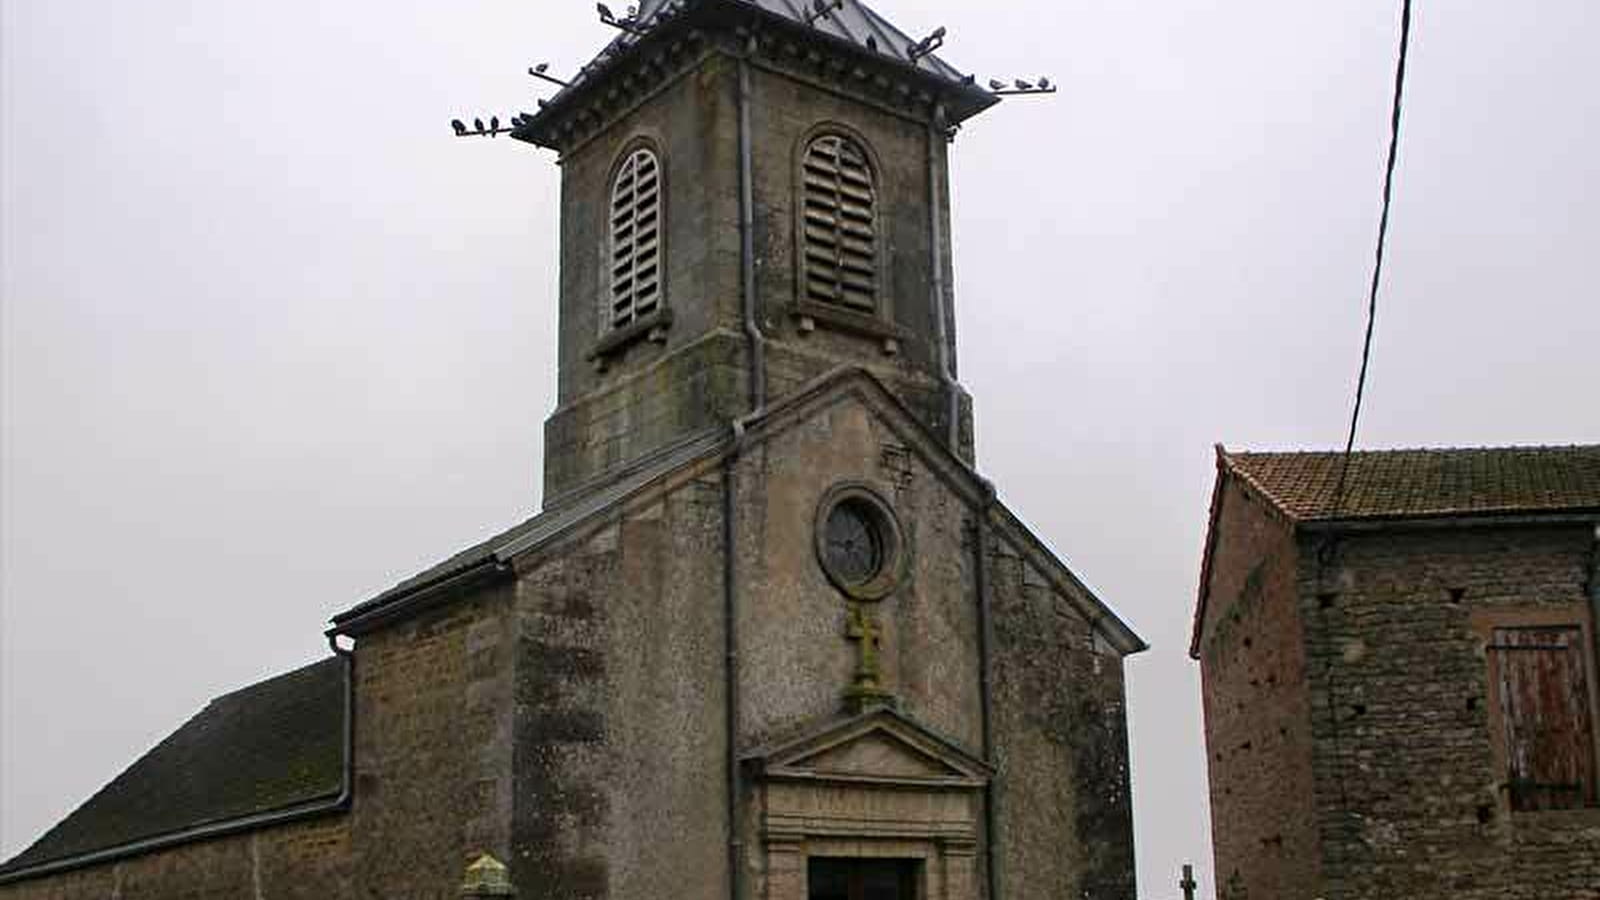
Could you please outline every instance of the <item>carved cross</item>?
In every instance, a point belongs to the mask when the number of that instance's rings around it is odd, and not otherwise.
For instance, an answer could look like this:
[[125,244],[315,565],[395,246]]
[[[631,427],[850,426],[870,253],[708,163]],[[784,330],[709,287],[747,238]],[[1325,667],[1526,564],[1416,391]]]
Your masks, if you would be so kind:
[[850,706],[858,711],[870,706],[892,703],[893,696],[881,687],[882,673],[879,656],[882,639],[881,626],[866,610],[862,604],[856,603],[851,605],[846,622],[846,635],[848,639],[858,644],[858,662],[853,684],[844,694]]
[[878,654],[881,643],[882,635],[877,622],[864,609],[860,604],[852,604],[847,623],[847,638],[858,643],[858,664],[856,676],[857,686],[866,685],[877,686],[881,673]]

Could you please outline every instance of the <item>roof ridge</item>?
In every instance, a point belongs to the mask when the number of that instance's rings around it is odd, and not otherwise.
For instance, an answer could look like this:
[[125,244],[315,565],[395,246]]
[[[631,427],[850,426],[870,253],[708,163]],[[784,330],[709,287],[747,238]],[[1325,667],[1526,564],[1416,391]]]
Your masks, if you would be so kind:
[[[1600,450],[1600,444],[1569,443],[1561,444],[1492,445],[1431,447],[1419,446],[1368,449],[1351,451],[1351,456],[1370,456],[1406,453],[1477,453],[1585,450]],[[1335,448],[1326,450],[1244,450],[1224,451],[1229,457],[1252,456],[1290,456],[1307,457],[1344,455],[1345,451]]]

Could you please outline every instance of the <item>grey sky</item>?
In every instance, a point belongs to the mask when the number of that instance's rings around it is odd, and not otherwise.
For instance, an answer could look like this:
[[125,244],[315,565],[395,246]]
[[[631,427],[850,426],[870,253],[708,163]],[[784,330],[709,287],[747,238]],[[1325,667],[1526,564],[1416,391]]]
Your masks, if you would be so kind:
[[[586,2],[315,2],[0,0],[3,346],[3,632],[0,636],[0,852],[15,853],[215,695],[321,655],[324,618],[536,509],[541,423],[553,404],[557,172],[550,155],[507,141],[455,141],[451,116],[531,108],[536,86],[521,71],[540,59],[568,72],[609,36]],[[1386,133],[1399,0],[1067,1],[878,0],[875,7],[914,34],[949,25],[945,59],[982,76],[1050,74],[1064,89],[1052,99],[1011,101],[967,125],[955,147],[955,229],[962,378],[976,397],[980,466],[1013,505],[1155,648],[1129,665],[1142,896],[1167,898],[1182,860],[1210,868],[1197,672],[1185,655],[1216,441],[1256,448],[1330,447],[1342,441],[1359,347]],[[1386,285],[1363,435],[1364,446],[1599,442],[1595,248],[1600,231],[1600,12],[1590,0],[1487,2],[1420,3]]]

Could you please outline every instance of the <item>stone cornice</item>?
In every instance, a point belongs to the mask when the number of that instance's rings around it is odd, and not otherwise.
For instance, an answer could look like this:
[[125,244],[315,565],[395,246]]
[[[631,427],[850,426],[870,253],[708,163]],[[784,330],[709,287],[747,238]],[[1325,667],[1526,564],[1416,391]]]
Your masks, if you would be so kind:
[[512,137],[570,155],[715,54],[749,60],[752,65],[799,80],[813,87],[868,104],[880,110],[924,125],[931,120],[937,103],[953,104],[953,122],[975,114],[998,100],[973,84],[961,84],[914,69],[891,57],[833,39],[751,8],[735,8],[728,4],[705,4],[665,21],[633,43],[609,48],[584,68],[579,80],[514,129]]

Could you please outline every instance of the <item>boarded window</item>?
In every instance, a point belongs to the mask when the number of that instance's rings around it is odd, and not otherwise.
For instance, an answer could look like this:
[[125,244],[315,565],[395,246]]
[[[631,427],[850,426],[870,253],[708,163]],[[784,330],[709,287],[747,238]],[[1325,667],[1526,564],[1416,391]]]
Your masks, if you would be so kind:
[[806,301],[833,304],[865,312],[876,312],[878,289],[876,222],[876,198],[874,176],[862,147],[842,136],[830,135],[818,138],[807,147],[802,166],[803,195],[802,218],[803,287]]
[[657,310],[661,300],[661,181],[658,159],[650,149],[638,149],[628,156],[616,175],[611,194],[609,240],[610,292],[602,314],[602,331],[625,327]]
[[1490,649],[1496,660],[1498,698],[1501,712],[1511,802],[1513,810],[1575,809],[1595,802],[1595,762],[1587,667],[1588,649],[1580,626],[1567,626],[1495,628]]

